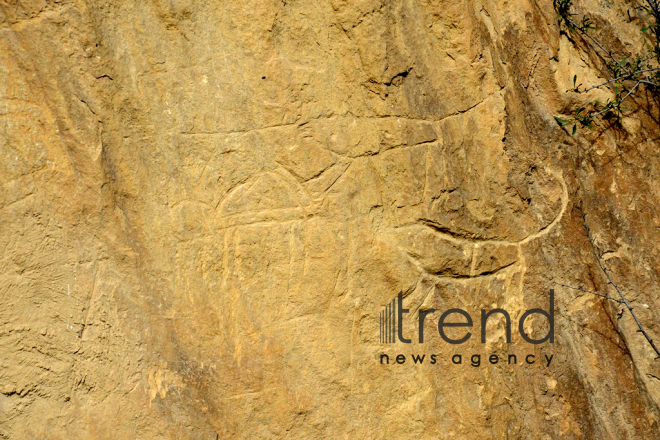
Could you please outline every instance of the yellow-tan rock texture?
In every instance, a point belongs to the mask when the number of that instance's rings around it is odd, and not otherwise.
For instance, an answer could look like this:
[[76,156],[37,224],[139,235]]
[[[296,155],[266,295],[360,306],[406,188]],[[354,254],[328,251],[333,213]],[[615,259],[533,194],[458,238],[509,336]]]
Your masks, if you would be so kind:
[[[614,302],[559,286],[558,282],[614,295],[594,256],[577,207],[581,205],[603,259],[652,337],[660,340],[660,213],[660,155],[657,105],[649,94],[639,94],[619,126],[569,134],[553,118],[594,97],[567,93],[574,75],[592,84],[604,79],[597,56],[585,43],[560,31],[551,1],[347,0],[1,0],[0,15],[0,439],[212,439],[247,438],[640,439],[659,439],[660,363],[628,312]],[[485,345],[476,334],[463,345],[448,345],[433,328],[438,316],[429,315],[424,344],[380,344],[378,315],[400,290],[410,311],[402,332],[415,335],[417,310],[464,308],[479,326],[479,310],[501,307],[512,316],[512,344],[506,343],[502,319],[491,317]],[[577,11],[588,11],[617,52],[641,48],[640,24],[633,2],[577,1]],[[548,290],[555,289],[555,342],[533,345],[521,339],[516,325],[524,310],[548,306]],[[395,364],[396,354],[437,354],[436,365]],[[543,319],[532,318],[525,325],[532,336],[548,331]],[[492,354],[519,356],[517,365],[485,361]],[[479,368],[469,365],[472,354],[483,356]],[[533,366],[521,360],[531,353],[539,359]],[[450,362],[455,353],[464,356],[461,366]],[[380,354],[390,355],[390,365],[380,363]]]

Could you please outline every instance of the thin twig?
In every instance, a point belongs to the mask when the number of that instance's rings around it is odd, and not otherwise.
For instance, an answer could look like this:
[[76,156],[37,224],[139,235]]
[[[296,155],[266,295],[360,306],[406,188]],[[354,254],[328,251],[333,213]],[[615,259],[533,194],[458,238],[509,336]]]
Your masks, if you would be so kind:
[[600,43],[594,38],[586,32],[583,29],[570,19],[566,18],[566,21],[572,25],[575,29],[579,30],[582,34],[588,38],[595,44],[603,51],[622,69],[630,75],[630,71],[623,66],[611,53],[611,52],[604,48],[601,43]]
[[594,89],[599,88],[614,82],[624,79],[637,80],[631,77],[636,74],[660,70],[660,66],[655,68],[646,69],[614,78],[610,80],[600,84],[592,86],[584,90],[580,91],[581,90],[575,90],[579,93],[586,93]]
[[604,294],[585,289],[581,287],[576,287],[557,282],[555,282],[556,284],[570,289],[577,290],[582,292],[589,293],[614,301],[618,303],[623,304],[623,301]]
[[[641,82],[642,81],[638,81],[624,97],[617,103],[616,107],[620,109],[620,107],[624,100],[629,97],[634,90],[638,87]],[[606,107],[606,108],[596,113],[592,113],[589,117],[594,117],[611,110],[611,107]]]
[[656,87],[660,87],[660,84],[651,81],[645,80],[638,80],[639,82],[650,85]]
[[657,0],[646,0],[646,2],[649,6],[652,12],[653,17],[655,20],[655,24],[653,28],[655,39],[655,47],[656,61],[660,62],[660,48],[658,45],[660,38],[660,29],[658,25],[660,21],[660,9]]
[[607,269],[604,265],[598,252],[591,236],[591,231],[586,220],[586,213],[582,210],[581,206],[576,207],[582,214],[584,227],[593,252],[602,271],[606,276],[609,282],[616,290],[620,296],[623,304],[625,305],[633,317],[639,329],[638,331],[642,333],[654,350],[657,356],[656,359],[660,359],[660,352],[644,328],[634,311],[633,308],[627,300],[623,292],[615,282]]

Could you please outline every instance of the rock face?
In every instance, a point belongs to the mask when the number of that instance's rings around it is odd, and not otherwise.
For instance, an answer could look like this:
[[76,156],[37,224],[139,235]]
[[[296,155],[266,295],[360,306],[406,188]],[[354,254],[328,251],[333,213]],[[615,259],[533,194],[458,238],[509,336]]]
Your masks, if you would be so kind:
[[[650,334],[659,339],[660,184],[657,108],[642,94],[620,125],[570,136],[552,118],[591,98],[566,92],[575,73],[593,83],[602,78],[596,54],[583,42],[560,34],[551,2],[415,0],[230,1],[154,0],[17,0],[0,2],[0,184],[0,438],[18,439],[415,438],[496,439],[659,439],[660,365],[632,319],[617,303],[559,286],[567,284],[613,294],[593,254],[577,206],[582,206],[603,261],[626,292]],[[404,335],[417,335],[417,310],[463,308],[475,319],[474,337],[462,345],[447,344],[434,329],[439,315],[428,315],[424,344],[380,344],[378,315],[400,290],[410,313],[404,322]],[[633,7],[620,1],[603,4],[589,0],[577,5],[591,14],[619,52],[642,46]],[[548,289],[555,289],[555,342],[533,345],[521,339],[516,326],[525,309],[548,307]],[[506,344],[503,319],[490,318],[486,344],[479,341],[480,310],[504,307],[512,317],[512,343]],[[544,335],[548,323],[535,316],[525,324],[530,335]],[[437,354],[437,364],[413,365],[409,354]],[[469,364],[472,354],[482,355],[480,367]],[[503,359],[495,366],[485,360],[493,353]],[[393,361],[399,353],[409,358],[402,366]],[[461,366],[450,361],[455,353],[464,356]],[[536,356],[533,366],[522,361],[530,353]],[[517,365],[503,360],[517,354]]]

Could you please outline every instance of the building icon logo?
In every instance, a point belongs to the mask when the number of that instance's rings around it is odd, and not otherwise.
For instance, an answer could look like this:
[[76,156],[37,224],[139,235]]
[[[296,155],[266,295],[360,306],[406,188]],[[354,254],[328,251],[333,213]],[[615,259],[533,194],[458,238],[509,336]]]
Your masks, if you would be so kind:
[[395,343],[396,325],[396,297],[380,312],[380,343]]

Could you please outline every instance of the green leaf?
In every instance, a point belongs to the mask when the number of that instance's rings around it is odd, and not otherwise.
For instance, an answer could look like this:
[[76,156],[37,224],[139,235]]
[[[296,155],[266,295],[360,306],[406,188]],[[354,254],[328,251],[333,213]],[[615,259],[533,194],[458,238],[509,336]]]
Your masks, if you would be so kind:
[[561,127],[565,126],[568,122],[568,121],[557,116],[554,116],[554,118]]
[[577,75],[574,75],[573,80],[573,84],[574,88],[575,88],[577,77]]
[[577,130],[577,125],[575,124],[574,123],[572,131],[572,135],[575,135]]

